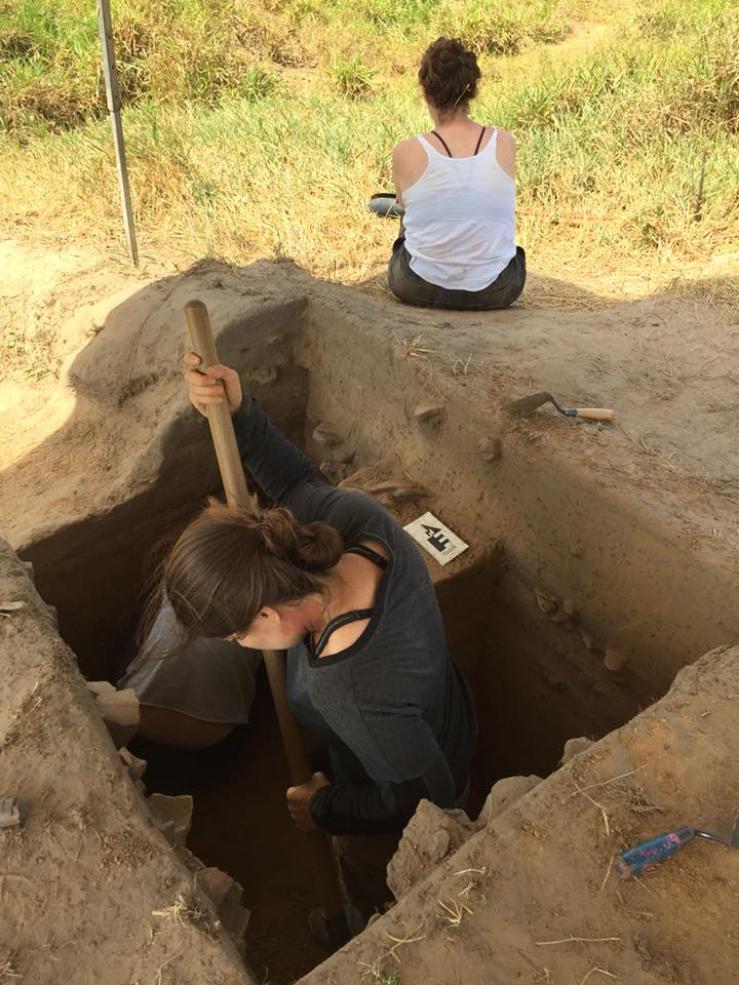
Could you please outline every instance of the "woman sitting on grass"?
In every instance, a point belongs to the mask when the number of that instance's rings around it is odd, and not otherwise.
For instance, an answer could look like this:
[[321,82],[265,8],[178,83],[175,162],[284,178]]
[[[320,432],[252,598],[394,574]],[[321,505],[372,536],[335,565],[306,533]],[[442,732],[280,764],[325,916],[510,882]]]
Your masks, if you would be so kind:
[[457,309],[488,309],[509,307],[520,295],[525,284],[525,253],[515,242],[515,141],[509,132],[475,122],[469,118],[469,103],[476,95],[480,72],[475,55],[455,39],[439,38],[424,52],[419,71],[419,81],[435,129],[401,142],[393,149],[393,176],[398,202],[405,210],[400,235],[394,245],[388,276],[390,289],[400,300],[413,305]]

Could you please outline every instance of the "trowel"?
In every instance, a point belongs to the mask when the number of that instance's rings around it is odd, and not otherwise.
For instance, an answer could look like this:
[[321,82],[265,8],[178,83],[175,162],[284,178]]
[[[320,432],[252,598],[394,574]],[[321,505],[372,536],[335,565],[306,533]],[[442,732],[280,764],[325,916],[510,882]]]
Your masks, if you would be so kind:
[[615,411],[607,408],[579,408],[562,406],[550,392],[538,392],[507,404],[503,407],[507,412],[515,414],[526,414],[531,412],[546,403],[551,403],[563,416],[595,421],[612,421],[615,417]]
[[686,843],[697,837],[721,844],[733,849],[739,849],[739,808],[736,813],[732,830],[728,838],[708,831],[686,826],[662,834],[640,843],[617,856],[614,862],[615,871],[625,879],[637,875],[645,868],[659,864],[672,856]]

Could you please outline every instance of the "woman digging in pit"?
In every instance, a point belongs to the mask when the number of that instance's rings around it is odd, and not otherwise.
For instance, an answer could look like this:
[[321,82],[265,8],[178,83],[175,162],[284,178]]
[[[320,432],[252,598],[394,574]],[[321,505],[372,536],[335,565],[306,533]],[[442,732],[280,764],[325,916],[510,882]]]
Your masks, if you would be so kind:
[[413,541],[382,507],[363,494],[326,485],[304,454],[284,437],[250,398],[243,398],[238,373],[220,365],[197,371],[198,357],[190,354],[185,375],[191,402],[203,414],[211,404],[227,399],[243,463],[274,507],[256,515],[211,503],[183,532],[162,565],[162,591],[170,601],[177,620],[189,637],[234,640],[250,650],[285,650],[288,701],[298,721],[325,735],[330,751],[330,776],[315,772],[310,782],[287,790],[287,807],[298,828],[319,829],[338,835],[340,861],[349,894],[367,916],[388,898],[383,871],[401,832],[423,797],[447,809],[456,806],[467,789],[476,737],[475,715],[468,687],[448,654],[440,612],[426,567]]
[[434,125],[433,130],[401,142],[393,148],[393,177],[398,204],[405,209],[399,236],[394,244],[388,272],[389,287],[400,300],[409,304],[441,308],[482,310],[509,307],[521,294],[526,278],[525,252],[515,241],[515,141],[509,132],[473,121],[469,115],[470,102],[475,98],[481,74],[475,55],[458,40],[440,37],[424,53],[418,73],[422,94]]

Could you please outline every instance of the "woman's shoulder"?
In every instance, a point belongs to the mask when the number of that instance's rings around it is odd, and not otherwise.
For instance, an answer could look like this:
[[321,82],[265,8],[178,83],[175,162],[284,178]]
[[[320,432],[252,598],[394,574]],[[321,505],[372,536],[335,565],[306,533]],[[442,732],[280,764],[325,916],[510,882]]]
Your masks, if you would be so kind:
[[425,152],[417,136],[411,136],[400,141],[394,145],[392,153],[395,160],[407,160],[417,156],[423,156]]
[[509,131],[499,127],[493,127],[497,134],[497,140],[515,146],[516,141],[512,133]]
[[491,126],[489,129],[493,132],[485,145],[486,146],[495,138],[495,154],[497,163],[510,177],[515,179],[516,167],[516,142],[513,134],[506,130],[499,127]]

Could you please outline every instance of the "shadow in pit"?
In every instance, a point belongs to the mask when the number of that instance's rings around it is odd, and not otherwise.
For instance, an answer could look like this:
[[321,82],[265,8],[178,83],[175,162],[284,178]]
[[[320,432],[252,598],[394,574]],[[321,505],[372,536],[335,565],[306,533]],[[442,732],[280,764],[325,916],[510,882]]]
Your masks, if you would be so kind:
[[305,847],[305,836],[295,828],[286,809],[285,792],[290,782],[266,675],[261,671],[248,725],[240,726],[218,746],[197,753],[169,750],[137,738],[128,747],[149,764],[143,777],[147,790],[173,795],[187,793],[193,796],[194,810],[187,848],[208,865],[225,870],[244,887],[243,903],[251,911],[246,936],[246,960],[257,981],[280,985],[291,984],[329,956],[330,952],[311,938],[307,928],[307,914],[318,902],[313,883],[314,868]]

